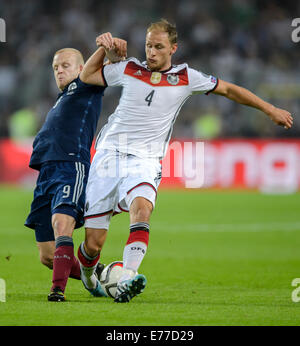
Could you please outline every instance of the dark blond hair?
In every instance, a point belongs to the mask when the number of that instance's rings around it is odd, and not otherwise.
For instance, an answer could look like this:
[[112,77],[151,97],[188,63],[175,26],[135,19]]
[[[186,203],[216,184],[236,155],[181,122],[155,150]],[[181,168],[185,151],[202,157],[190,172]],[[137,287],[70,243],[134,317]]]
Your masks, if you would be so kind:
[[147,34],[152,31],[157,31],[164,32],[168,33],[169,40],[171,44],[173,44],[177,43],[177,34],[176,25],[170,23],[165,19],[164,18],[157,22],[151,23],[147,29]]

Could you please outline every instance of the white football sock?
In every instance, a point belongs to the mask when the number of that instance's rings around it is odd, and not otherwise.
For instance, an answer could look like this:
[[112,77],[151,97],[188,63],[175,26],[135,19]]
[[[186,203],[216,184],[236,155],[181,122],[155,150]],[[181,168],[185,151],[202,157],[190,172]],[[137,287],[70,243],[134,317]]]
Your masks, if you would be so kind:
[[[81,275],[81,279],[87,289],[95,289],[97,285],[97,278],[95,274],[95,270],[98,264],[98,262],[100,255],[98,255],[93,258],[89,256],[86,252],[84,248],[84,242],[82,242],[79,248],[78,255],[80,265]],[[95,264],[91,266],[94,262]]]
[[98,281],[96,276],[95,273],[96,266],[90,267],[85,267],[80,263],[81,276],[81,280],[82,280],[84,284],[87,289],[95,289],[97,285],[97,281]]
[[123,255],[123,269],[127,269],[122,276],[119,281],[119,282],[127,280],[133,277],[133,275],[137,272],[140,265],[145,255],[147,250],[147,246],[145,243],[137,241],[126,245],[124,248]]

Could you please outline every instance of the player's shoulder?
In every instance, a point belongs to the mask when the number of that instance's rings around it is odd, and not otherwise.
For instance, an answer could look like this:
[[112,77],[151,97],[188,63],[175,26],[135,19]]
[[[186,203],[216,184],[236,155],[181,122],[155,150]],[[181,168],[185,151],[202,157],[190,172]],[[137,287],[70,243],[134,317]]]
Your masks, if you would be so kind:
[[146,62],[142,62],[136,58],[135,57],[131,57],[123,61],[126,61],[126,65],[135,66],[145,68],[147,68]]
[[142,70],[143,71],[147,71],[148,70],[147,65],[145,61],[141,62],[141,61],[134,57],[131,57],[123,61],[124,63],[123,67],[123,71],[125,75],[132,75],[132,73],[136,73],[140,74]]
[[79,91],[83,91],[91,93],[97,92],[95,93],[103,92],[105,88],[104,86],[101,86],[93,84],[86,83],[80,79],[80,74],[72,83],[69,87],[72,90],[76,89]]
[[172,71],[169,72],[172,72],[185,70],[188,74],[189,75],[193,75],[198,74],[202,75],[203,74],[199,69],[189,66],[188,63],[181,63],[183,64],[173,65]]
[[181,64],[176,64],[178,65],[173,64],[171,69],[167,72],[173,73],[177,73],[175,72],[181,71],[185,69],[188,70],[189,68],[188,64],[187,63],[183,63]]
[[182,65],[185,65],[187,70],[187,71],[190,78],[194,78],[199,79],[197,78],[207,79],[211,77],[211,76],[203,72],[199,69],[194,67],[191,67],[186,63]]
[[145,64],[139,60],[135,57],[130,57],[125,60],[128,61],[129,63],[129,61],[133,62],[142,66]]
[[126,69],[129,64],[129,66],[133,65],[138,66],[142,66],[142,63],[137,59],[133,57],[129,57],[129,58],[122,60],[118,62],[112,63],[105,65],[104,66],[103,71],[107,72],[107,70],[112,72],[115,71],[115,73],[122,73]]
[[189,71],[194,71],[201,72],[198,68],[192,67],[187,63],[182,63],[180,64],[174,65],[173,63],[172,68],[173,69],[178,70],[187,69]]
[[109,64],[106,66],[114,66],[114,65],[116,66],[121,65],[125,66],[129,63],[133,63],[143,66],[143,65],[137,58],[133,57],[129,57],[127,58],[122,60],[118,62]]
[[119,62],[113,63],[108,64],[103,67],[103,76],[106,82],[106,85],[113,86],[122,86],[123,84],[123,77],[134,73],[138,70],[142,68],[142,64],[139,61],[139,60],[133,57],[130,57]]

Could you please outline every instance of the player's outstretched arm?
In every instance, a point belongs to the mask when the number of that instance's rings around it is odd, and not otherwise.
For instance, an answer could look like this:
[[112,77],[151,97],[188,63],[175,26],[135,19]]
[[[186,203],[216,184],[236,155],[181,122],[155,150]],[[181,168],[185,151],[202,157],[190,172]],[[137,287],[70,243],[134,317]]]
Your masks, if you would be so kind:
[[226,82],[222,80],[219,80],[218,86],[213,92],[213,93],[224,96],[228,98],[241,104],[256,108],[260,110],[270,117],[271,120],[276,124],[282,126],[287,129],[291,128],[293,124],[293,118],[289,112],[285,110],[278,108],[267,102],[266,102],[248,90],[244,88],[231,83]]
[[94,85],[105,86],[105,82],[102,75],[101,70],[104,64],[104,59],[106,55],[110,61],[115,62],[120,61],[127,53],[127,45],[126,41],[117,38],[113,38],[110,33],[106,33],[97,37],[96,40],[97,46],[99,47],[93,55],[87,60],[81,73],[80,74],[80,79],[85,83]]

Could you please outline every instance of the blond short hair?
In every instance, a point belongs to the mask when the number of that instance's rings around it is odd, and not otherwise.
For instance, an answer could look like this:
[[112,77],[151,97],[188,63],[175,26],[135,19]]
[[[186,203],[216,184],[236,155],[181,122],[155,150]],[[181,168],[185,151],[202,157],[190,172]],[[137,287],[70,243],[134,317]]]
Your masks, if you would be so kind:
[[177,42],[177,34],[176,25],[169,22],[166,19],[162,18],[161,20],[150,24],[148,28],[147,29],[147,34],[152,31],[157,31],[164,32],[168,33],[169,40],[171,44],[176,44]]
[[59,54],[65,52],[69,52],[74,54],[75,56],[76,54],[77,61],[79,65],[84,65],[84,60],[82,54],[79,50],[72,48],[63,48],[55,52],[54,56],[52,57],[54,57]]

